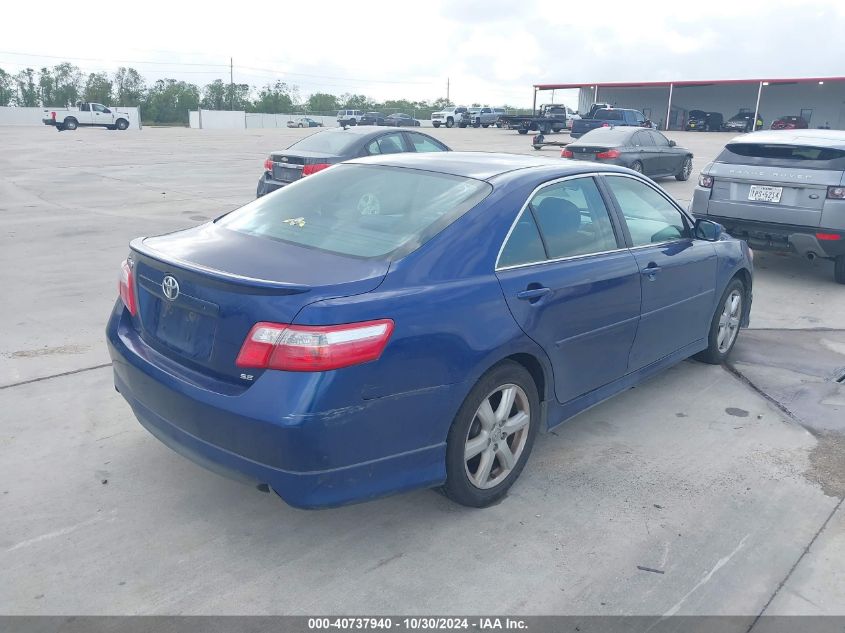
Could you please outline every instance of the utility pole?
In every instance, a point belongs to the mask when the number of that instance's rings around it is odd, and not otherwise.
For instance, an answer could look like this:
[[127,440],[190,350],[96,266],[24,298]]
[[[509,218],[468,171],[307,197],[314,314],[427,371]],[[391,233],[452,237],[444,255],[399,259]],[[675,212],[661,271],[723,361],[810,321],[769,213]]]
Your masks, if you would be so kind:
[[230,57],[230,111],[234,110],[233,105],[234,100],[233,77],[233,59],[234,58]]
[[447,105],[451,104],[450,99],[450,80],[447,76],[447,95],[446,97]]

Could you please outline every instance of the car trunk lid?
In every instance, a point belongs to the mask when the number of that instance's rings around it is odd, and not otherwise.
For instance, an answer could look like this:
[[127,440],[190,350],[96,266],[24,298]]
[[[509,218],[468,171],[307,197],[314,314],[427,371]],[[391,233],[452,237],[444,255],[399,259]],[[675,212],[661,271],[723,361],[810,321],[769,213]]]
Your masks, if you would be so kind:
[[328,164],[333,164],[343,161],[341,156],[311,151],[299,150],[295,151],[288,150],[271,153],[270,158],[272,162],[272,176],[274,180],[286,183],[293,182],[303,177],[303,171],[307,165]]
[[[713,177],[710,210],[711,214],[744,219],[798,225],[819,226],[828,186],[836,184],[840,181],[841,173],[832,170],[806,169],[794,167],[756,166],[718,163],[713,164],[708,174]],[[766,188],[774,188],[770,190],[777,201],[757,199]]]
[[[235,359],[251,327],[259,321],[291,323],[304,305],[323,299],[366,293],[378,286],[388,270],[389,261],[349,257],[232,231],[211,223],[178,233],[133,241],[131,245],[138,300],[138,313],[133,322],[142,339],[159,353],[188,368],[220,379],[242,382],[241,371],[235,365]],[[261,371],[250,371],[254,378]]]

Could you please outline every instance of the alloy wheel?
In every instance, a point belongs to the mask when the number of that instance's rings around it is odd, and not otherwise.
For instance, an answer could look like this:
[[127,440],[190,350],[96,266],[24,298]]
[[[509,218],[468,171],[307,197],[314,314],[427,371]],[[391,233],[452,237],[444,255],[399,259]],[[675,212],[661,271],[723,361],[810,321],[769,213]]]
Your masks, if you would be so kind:
[[730,350],[737,336],[739,329],[742,311],[742,295],[738,289],[734,289],[728,296],[724,303],[722,312],[719,319],[719,327],[717,337],[717,346],[719,353],[724,354]]
[[529,400],[524,390],[516,384],[506,384],[496,388],[481,402],[469,427],[464,450],[465,471],[470,483],[477,488],[488,489],[496,486],[504,480],[518,463],[528,439],[531,420],[531,414]]

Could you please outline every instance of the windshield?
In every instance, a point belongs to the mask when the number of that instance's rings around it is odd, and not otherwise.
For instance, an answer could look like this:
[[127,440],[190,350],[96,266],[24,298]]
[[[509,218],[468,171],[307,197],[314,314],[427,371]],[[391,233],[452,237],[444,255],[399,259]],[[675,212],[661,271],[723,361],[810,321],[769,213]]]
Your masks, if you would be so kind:
[[340,155],[354,143],[359,137],[344,130],[329,130],[311,135],[289,146],[288,150],[297,150],[313,152],[319,152],[331,155]]
[[414,250],[482,200],[493,188],[483,181],[419,170],[371,165],[346,164],[332,167],[256,200],[218,220],[220,226],[240,232],[347,255],[362,257],[377,257],[386,255],[404,246],[406,253]]
[[818,147],[802,145],[751,143],[729,143],[716,160],[724,163],[766,166],[791,167],[845,171],[845,150],[825,147]]

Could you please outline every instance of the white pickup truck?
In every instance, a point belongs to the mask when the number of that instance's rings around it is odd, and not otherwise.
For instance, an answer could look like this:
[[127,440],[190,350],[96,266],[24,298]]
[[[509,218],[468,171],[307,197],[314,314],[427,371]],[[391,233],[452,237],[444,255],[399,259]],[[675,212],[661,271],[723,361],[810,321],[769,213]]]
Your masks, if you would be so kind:
[[129,113],[110,109],[109,107],[96,103],[82,102],[75,108],[52,108],[43,110],[45,115],[42,120],[45,125],[55,126],[58,131],[67,130],[75,130],[79,127],[104,127],[111,130],[126,130],[129,126]]
[[464,118],[467,112],[467,108],[462,106],[449,106],[440,111],[433,112],[430,117],[433,127],[438,128],[442,125],[451,128],[455,125],[459,125],[459,127],[466,127],[467,123]]

